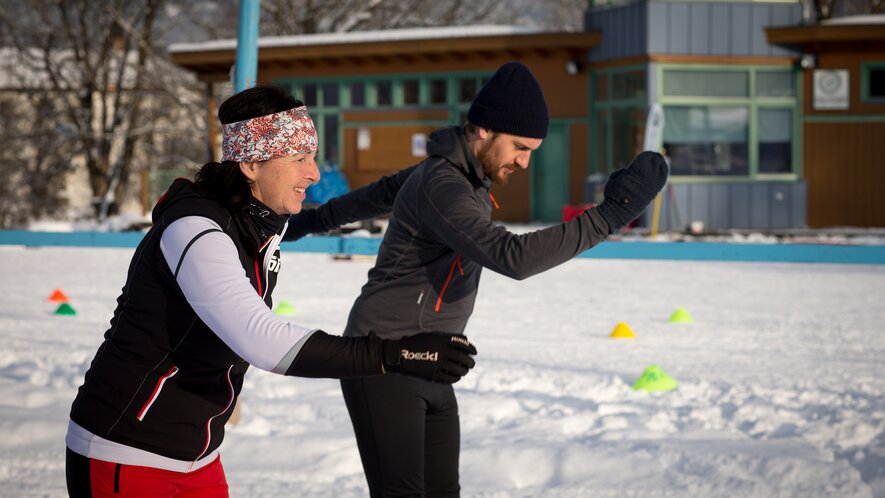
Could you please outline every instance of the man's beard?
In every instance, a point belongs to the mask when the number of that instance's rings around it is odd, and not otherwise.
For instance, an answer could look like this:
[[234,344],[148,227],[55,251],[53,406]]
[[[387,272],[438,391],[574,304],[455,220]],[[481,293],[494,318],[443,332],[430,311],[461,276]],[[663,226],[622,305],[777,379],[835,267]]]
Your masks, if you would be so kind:
[[492,182],[502,185],[506,185],[509,180],[509,175],[502,175],[500,171],[508,165],[495,165],[495,160],[490,151],[497,135],[493,135],[489,141],[484,144],[477,154],[477,158],[482,166],[485,174]]

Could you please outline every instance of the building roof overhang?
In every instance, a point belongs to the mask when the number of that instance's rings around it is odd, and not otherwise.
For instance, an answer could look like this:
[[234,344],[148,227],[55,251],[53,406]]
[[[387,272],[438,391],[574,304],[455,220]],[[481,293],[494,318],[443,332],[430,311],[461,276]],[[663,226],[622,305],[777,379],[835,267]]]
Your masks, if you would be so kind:
[[803,47],[805,52],[815,52],[843,48],[851,48],[860,50],[873,48],[885,49],[885,15],[873,15],[841,18],[837,18],[812,25],[780,27],[770,27],[765,29],[768,41],[773,44]]
[[[565,53],[569,57],[584,61],[587,51],[599,45],[602,35],[597,32],[544,32],[532,29],[509,26],[475,26],[468,28],[431,28],[333,34],[326,34],[260,38],[258,42],[258,68],[296,68],[324,66],[334,67],[346,64],[356,66],[397,62],[429,61],[435,63],[444,59],[469,60],[477,58],[491,60],[503,54],[515,59],[530,54],[546,56],[556,53]],[[230,79],[230,69],[236,60],[236,40],[220,40],[203,43],[172,45],[169,50],[172,62],[196,73],[199,79],[206,81],[225,81]]]

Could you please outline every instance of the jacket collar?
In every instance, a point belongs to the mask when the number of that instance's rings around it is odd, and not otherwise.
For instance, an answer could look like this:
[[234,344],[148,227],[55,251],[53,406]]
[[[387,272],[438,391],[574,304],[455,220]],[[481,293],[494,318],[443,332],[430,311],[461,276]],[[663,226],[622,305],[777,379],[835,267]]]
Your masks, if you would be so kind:
[[464,126],[454,126],[437,130],[430,135],[427,147],[428,155],[432,157],[442,157],[463,171],[467,177],[488,189],[491,185],[491,179],[487,177],[479,160],[472,151],[467,143]]

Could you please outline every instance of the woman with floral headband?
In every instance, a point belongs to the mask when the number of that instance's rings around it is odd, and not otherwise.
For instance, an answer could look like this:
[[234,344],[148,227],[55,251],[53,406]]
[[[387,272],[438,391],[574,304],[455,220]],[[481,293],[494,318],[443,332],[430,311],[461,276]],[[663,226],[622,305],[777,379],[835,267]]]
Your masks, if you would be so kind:
[[198,172],[195,183],[179,177],[153,209],[153,225],[135,251],[113,318],[73,403],[66,440],[66,471],[69,496],[134,496],[228,497],[228,488],[219,455],[225,423],[230,417],[249,365],[278,374],[330,378],[376,375],[391,371],[446,383],[455,382],[472,367],[475,350],[464,337],[427,333],[389,342],[375,337],[345,338],[279,319],[272,311],[272,294],[280,267],[279,245],[290,215],[303,232],[373,216],[389,208],[406,171],[349,194],[348,212],[328,208],[320,221],[297,222],[306,189],[320,178],[315,161],[317,133],[304,105],[275,87],[256,87],[231,96],[219,109],[223,138],[222,162],[207,164]]

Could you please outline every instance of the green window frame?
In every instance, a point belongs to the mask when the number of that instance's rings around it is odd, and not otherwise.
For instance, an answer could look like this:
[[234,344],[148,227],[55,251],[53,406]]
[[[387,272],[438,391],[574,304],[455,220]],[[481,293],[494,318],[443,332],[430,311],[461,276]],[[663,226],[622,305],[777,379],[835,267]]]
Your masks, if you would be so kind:
[[[634,147],[632,134],[615,128],[638,120],[634,125],[645,126],[645,117],[649,105],[647,96],[649,71],[647,65],[631,65],[618,67],[592,70],[589,77],[590,105],[590,114],[594,118],[590,120],[588,143],[592,145],[589,151],[589,174],[605,174],[624,166],[631,159]],[[624,86],[632,91],[623,92]]]
[[[772,180],[795,180],[801,176],[801,91],[801,71],[790,65],[753,65],[749,66],[692,64],[659,64],[657,68],[657,100],[664,109],[666,115],[668,108],[689,107],[714,109],[745,108],[747,115],[747,174],[719,175],[672,175],[681,182],[700,182],[733,181],[737,179]],[[684,71],[713,73],[720,72],[746,73],[748,85],[746,96],[713,96],[667,95],[664,90],[664,81],[668,74],[677,74]],[[790,128],[788,135],[791,143],[787,152],[781,147],[780,153],[789,153],[789,172],[765,172],[765,161],[760,159],[760,151],[768,142],[770,151],[778,152],[776,146],[765,140],[763,129],[767,124],[760,121],[760,115],[772,117],[783,111],[789,111],[788,121]],[[791,81],[793,91],[788,94],[768,90],[778,86],[764,83],[783,81],[784,73],[789,75],[787,81]]]
[[874,61],[870,62],[865,62],[861,64],[861,98],[862,102],[872,104],[885,104],[885,96],[872,96],[870,85],[873,71],[881,71],[885,72],[885,61]]
[[[332,162],[343,164],[347,158],[343,157],[342,145],[345,127],[397,126],[419,124],[439,127],[464,123],[473,96],[460,91],[464,87],[478,91],[491,75],[493,71],[472,71],[468,72],[423,73],[406,73],[364,76],[353,76],[318,78],[284,78],[275,80],[274,84],[287,87],[295,97],[304,100],[305,90],[316,89],[315,98],[306,103],[317,129],[320,146],[317,162],[322,165]],[[447,109],[451,119],[426,121],[363,121],[343,123],[342,114],[349,111],[394,111],[404,109]],[[351,106],[351,85],[355,83],[363,83],[364,106]],[[445,83],[444,99],[438,103],[432,102],[431,85],[433,81]],[[337,91],[337,105],[326,105],[325,92],[331,84]],[[389,82],[390,104],[379,104],[378,97],[379,86],[386,88]],[[406,84],[410,86],[410,95],[417,81],[417,102],[406,103]],[[337,151],[337,157],[329,157],[332,150]],[[328,129],[334,129],[335,136],[330,136]],[[329,126],[333,122],[338,126]]]

